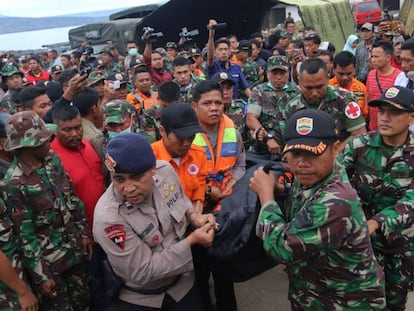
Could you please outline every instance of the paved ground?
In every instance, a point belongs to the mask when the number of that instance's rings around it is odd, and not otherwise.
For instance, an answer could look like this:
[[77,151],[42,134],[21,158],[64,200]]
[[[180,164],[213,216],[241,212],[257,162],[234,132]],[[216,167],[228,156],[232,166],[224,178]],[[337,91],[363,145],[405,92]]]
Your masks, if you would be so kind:
[[[255,278],[243,283],[236,283],[236,292],[238,304],[238,311],[290,311],[290,305],[287,296],[287,290],[288,282],[286,274],[283,270],[283,266],[281,265]],[[414,310],[414,294],[412,291],[409,295],[409,299],[406,308],[407,311]]]

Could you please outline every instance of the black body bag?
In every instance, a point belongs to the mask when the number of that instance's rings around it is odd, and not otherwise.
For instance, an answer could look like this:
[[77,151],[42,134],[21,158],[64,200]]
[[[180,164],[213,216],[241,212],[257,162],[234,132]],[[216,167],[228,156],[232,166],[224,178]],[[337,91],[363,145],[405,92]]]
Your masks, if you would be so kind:
[[[215,213],[216,221],[219,225],[219,230],[216,232],[213,244],[208,250],[209,254],[213,256],[215,260],[215,264],[235,282],[242,282],[250,279],[274,267],[278,264],[274,259],[267,255],[263,248],[263,241],[256,236],[255,230],[256,224],[260,210],[260,203],[257,196],[249,187],[250,179],[257,168],[264,165],[264,170],[283,177],[291,182],[291,177],[285,174],[289,174],[289,170],[283,166],[281,161],[269,161],[261,162],[256,160],[256,164],[248,168],[243,178],[237,182],[233,189],[232,194],[224,199],[221,204],[221,210]],[[287,188],[291,185],[286,183]]]

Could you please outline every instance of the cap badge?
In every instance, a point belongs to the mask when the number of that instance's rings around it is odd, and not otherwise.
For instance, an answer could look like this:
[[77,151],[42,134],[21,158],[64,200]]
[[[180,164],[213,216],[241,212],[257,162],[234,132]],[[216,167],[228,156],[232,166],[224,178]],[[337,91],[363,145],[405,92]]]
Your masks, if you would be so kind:
[[312,118],[305,117],[298,119],[296,122],[296,130],[298,134],[303,135],[307,135],[312,132],[313,128],[313,120]]
[[221,79],[228,79],[228,76],[226,72],[221,72],[219,76],[220,76]]
[[115,160],[107,153],[105,156],[105,166],[107,167],[108,171],[112,172],[113,173],[115,172],[115,168],[117,164]]
[[386,98],[394,98],[398,95],[399,91],[399,89],[394,87],[392,87],[388,89],[385,94],[384,94]]

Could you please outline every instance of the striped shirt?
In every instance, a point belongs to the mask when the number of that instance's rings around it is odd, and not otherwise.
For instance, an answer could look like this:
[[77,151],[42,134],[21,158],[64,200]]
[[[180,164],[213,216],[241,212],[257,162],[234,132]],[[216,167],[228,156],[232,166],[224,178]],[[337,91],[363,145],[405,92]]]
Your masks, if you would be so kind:
[[[378,71],[378,84],[376,78],[377,72],[377,68],[370,71],[367,78],[366,87],[368,95],[368,101],[379,99],[382,93],[383,92],[390,87],[393,86],[396,78],[401,71],[395,68],[394,68],[391,74],[383,75]],[[369,114],[370,118],[369,129],[372,130],[377,130],[378,126],[377,118],[378,108],[376,107],[369,107]]]

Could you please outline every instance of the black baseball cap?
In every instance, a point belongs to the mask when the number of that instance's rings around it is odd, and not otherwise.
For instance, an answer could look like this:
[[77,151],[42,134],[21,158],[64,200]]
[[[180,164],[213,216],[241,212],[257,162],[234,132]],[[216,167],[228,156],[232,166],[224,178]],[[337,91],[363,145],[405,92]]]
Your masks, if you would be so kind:
[[413,91],[401,86],[392,86],[385,91],[378,100],[369,101],[368,105],[372,107],[379,106],[384,103],[391,105],[395,108],[404,111],[410,112],[414,112],[414,95]]
[[59,65],[55,65],[51,67],[51,73],[63,72],[61,71],[63,71],[63,67]]
[[241,40],[238,45],[237,50],[237,51],[241,52],[239,51],[250,51],[252,46],[252,44],[251,40]]
[[300,150],[307,151],[316,155],[322,155],[330,143],[338,140],[338,133],[334,119],[326,112],[316,109],[305,109],[297,112],[290,117],[287,122],[286,125],[284,137],[286,144],[283,151],[284,153],[295,150]]
[[231,85],[235,85],[234,79],[233,81],[229,76],[228,73],[224,72],[220,72],[213,75],[210,80],[215,83],[219,84],[220,86],[223,82],[227,82],[231,84]]
[[199,124],[196,112],[188,103],[180,102],[175,102],[177,103],[172,103],[162,110],[161,118],[159,123],[167,130],[165,131],[170,131],[177,135],[178,137],[183,139],[191,137],[197,133],[202,131]]

